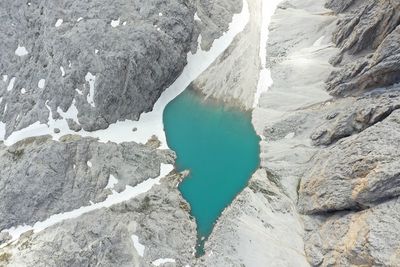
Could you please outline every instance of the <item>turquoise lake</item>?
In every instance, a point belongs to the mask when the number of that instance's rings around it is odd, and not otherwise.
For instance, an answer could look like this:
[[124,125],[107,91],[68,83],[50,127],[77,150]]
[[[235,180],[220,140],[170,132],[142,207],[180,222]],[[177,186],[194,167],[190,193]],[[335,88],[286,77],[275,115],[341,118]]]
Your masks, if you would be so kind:
[[183,196],[191,205],[191,212],[197,223],[198,240],[197,255],[204,254],[203,247],[205,241],[210,234],[216,221],[226,206],[230,204],[237,194],[243,190],[252,174],[259,167],[259,138],[256,134],[251,123],[251,114],[232,108],[227,108],[220,104],[210,101],[205,101],[189,88],[168,104],[164,111],[163,119],[168,145],[177,155],[176,167],[178,171],[190,170],[190,175],[184,179],[179,188]]

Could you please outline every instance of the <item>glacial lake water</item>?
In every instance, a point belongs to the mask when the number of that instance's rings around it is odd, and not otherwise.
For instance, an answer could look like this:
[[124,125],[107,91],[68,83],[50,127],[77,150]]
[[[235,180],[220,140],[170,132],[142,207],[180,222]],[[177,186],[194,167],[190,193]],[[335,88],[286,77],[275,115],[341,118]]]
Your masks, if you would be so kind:
[[179,188],[183,196],[191,205],[191,212],[197,223],[198,243],[197,254],[202,256],[204,243],[211,232],[216,221],[224,209],[230,204],[237,194],[243,190],[252,174],[259,167],[259,138],[256,134],[251,123],[251,114],[231,108],[224,107],[221,103],[217,104],[212,101],[205,101],[189,88],[167,105],[164,111],[163,120],[168,146],[177,153],[176,167],[178,171],[190,170],[190,175],[184,179]]

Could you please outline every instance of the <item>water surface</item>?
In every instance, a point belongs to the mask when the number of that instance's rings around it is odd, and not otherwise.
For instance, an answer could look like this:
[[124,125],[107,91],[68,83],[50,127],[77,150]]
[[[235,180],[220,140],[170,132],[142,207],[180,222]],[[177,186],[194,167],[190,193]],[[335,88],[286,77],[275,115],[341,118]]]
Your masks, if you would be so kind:
[[197,251],[200,256],[203,252],[204,242],[211,232],[214,224],[225,207],[230,204],[235,197],[246,185],[250,177],[259,165],[259,140],[251,123],[251,114],[234,109],[209,101],[205,101],[189,88],[166,106],[163,118],[168,146],[177,153],[177,171],[190,170],[190,175],[180,184],[179,188],[183,196],[191,205],[191,212],[197,221],[198,243]]

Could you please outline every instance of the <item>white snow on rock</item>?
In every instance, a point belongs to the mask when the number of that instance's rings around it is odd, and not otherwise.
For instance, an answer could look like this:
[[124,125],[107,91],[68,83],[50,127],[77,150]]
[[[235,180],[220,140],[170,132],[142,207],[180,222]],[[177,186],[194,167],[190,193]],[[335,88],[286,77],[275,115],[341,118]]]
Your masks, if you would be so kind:
[[3,82],[7,82],[8,78],[8,75],[3,75]]
[[4,140],[5,132],[5,125],[4,123],[0,121],[0,140]]
[[45,79],[40,79],[38,83],[38,88],[43,89],[45,86]]
[[92,168],[92,163],[89,161],[87,161],[87,166],[90,168]]
[[15,55],[20,56],[20,57],[24,56],[28,54],[28,52],[26,48],[22,46],[18,46],[16,50],[15,51]]
[[[115,192],[115,191],[107,197],[105,201],[97,203],[82,207],[81,208],[63,213],[57,214],[51,216],[47,219],[41,222],[37,222],[32,226],[25,225],[14,227],[1,231],[1,233],[8,232],[12,237],[10,241],[4,244],[0,245],[0,249],[5,246],[14,241],[18,240],[21,235],[26,232],[32,230],[37,233],[49,227],[61,222],[65,220],[77,218],[82,215],[92,211],[108,207],[129,200],[149,191],[154,185],[160,184],[160,180],[174,169],[173,165],[169,164],[163,164],[163,162],[160,166],[160,175],[156,178],[150,178],[143,182],[133,187],[127,185],[125,190],[119,193]],[[0,122],[0,136],[1,134],[1,124]]]
[[89,92],[87,96],[87,102],[93,107],[95,107],[94,98],[94,94],[95,80],[96,76],[89,72],[88,72],[85,77],[86,82],[90,83],[89,84]]
[[107,186],[106,184],[105,190],[106,189],[113,189],[116,184],[118,184],[118,179],[116,179],[111,173],[109,179]]
[[125,20],[122,25],[125,26],[127,23]]
[[83,20],[83,17],[79,17],[77,20],[78,23],[80,21]]
[[164,15],[163,14],[161,11],[158,15],[159,15],[160,17]]
[[77,88],[75,90],[79,95],[83,95],[83,92]]
[[111,20],[111,23],[110,23],[113,28],[114,26],[114,28],[120,25],[120,18],[116,19],[118,20]]
[[260,38],[260,49],[259,54],[261,62],[261,67],[259,79],[253,105],[253,108],[257,108],[261,95],[268,91],[269,87],[273,84],[270,71],[267,67],[267,47],[269,31],[268,27],[270,23],[272,16],[281,0],[262,0],[262,20]]
[[197,11],[194,15],[194,20],[198,21],[202,21],[201,20],[198,16]]
[[145,248],[145,246],[140,243],[139,240],[138,236],[136,235],[132,235],[131,237],[135,248],[138,254],[142,257],[143,257]]
[[98,54],[99,50],[97,49],[95,49],[95,54]]
[[25,94],[26,93],[26,89],[24,88],[22,88],[20,92],[22,93],[20,94]]
[[166,263],[175,263],[175,259],[169,258],[162,258],[158,259],[152,262],[152,265],[156,266],[160,266]]
[[60,69],[62,77],[66,76],[65,75],[65,71],[63,67],[61,66],[60,65]]
[[13,90],[16,78],[14,77],[12,77],[7,87],[7,91],[9,91]]
[[55,27],[57,27],[61,26],[62,22],[63,24],[63,19],[58,19],[55,24]]

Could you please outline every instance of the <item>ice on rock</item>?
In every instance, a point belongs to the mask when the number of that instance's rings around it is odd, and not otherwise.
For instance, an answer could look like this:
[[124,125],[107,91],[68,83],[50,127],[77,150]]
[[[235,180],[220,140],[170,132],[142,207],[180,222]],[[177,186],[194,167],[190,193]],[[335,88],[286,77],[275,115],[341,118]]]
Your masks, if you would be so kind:
[[139,240],[138,236],[136,235],[132,235],[131,237],[135,248],[138,253],[141,257],[143,257],[145,248],[145,246],[140,243]]
[[28,52],[26,48],[22,46],[18,46],[16,50],[15,51],[15,55],[20,56],[20,57],[24,56],[28,54]]
[[94,94],[95,80],[96,76],[89,72],[88,72],[85,77],[86,82],[90,83],[89,84],[89,92],[87,96],[87,102],[93,107],[95,107],[94,98]]
[[63,67],[61,66],[60,65],[60,69],[62,77],[66,76],[65,75],[65,71]]
[[7,90],[8,91],[9,91],[13,90],[16,78],[15,77],[11,78],[11,79],[8,85]]
[[61,26],[62,22],[63,24],[63,19],[58,19],[55,24],[55,27],[57,27]]
[[120,18],[116,19],[118,20],[111,20],[111,23],[110,23],[113,28],[114,26],[114,28],[118,26],[119,26],[120,22]]
[[106,189],[113,189],[116,184],[118,184],[118,179],[116,179],[111,173],[109,179],[107,186],[106,184],[105,190]]
[[38,83],[38,87],[41,89],[43,89],[45,86],[45,79],[40,79]]

